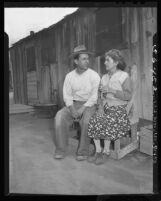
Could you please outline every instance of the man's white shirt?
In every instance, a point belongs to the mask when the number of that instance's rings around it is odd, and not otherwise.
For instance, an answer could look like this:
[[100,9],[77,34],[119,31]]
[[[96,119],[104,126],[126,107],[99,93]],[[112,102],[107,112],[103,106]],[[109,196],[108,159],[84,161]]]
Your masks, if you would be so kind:
[[65,78],[63,89],[63,96],[66,106],[69,106],[73,104],[73,100],[79,101],[83,101],[87,102],[83,105],[90,107],[97,103],[98,93],[98,89],[100,81],[100,77],[98,73],[95,71],[89,68],[86,71],[81,74],[76,73],[76,69],[67,74]]

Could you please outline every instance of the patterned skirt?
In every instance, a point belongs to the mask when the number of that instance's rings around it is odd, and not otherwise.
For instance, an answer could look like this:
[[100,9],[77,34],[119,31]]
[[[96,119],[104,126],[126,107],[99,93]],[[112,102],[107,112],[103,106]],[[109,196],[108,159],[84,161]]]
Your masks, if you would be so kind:
[[130,124],[126,111],[126,105],[112,106],[110,107],[106,104],[105,103],[104,110],[104,114],[100,114],[97,112],[92,116],[89,122],[88,129],[88,136],[91,138],[98,139],[102,139],[115,140],[124,136],[128,133],[131,127]]

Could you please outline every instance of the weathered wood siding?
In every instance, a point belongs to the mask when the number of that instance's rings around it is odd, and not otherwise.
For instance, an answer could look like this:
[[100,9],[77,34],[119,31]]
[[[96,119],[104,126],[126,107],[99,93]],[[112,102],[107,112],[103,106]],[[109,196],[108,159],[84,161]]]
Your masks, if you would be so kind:
[[[35,38],[36,59],[37,71],[37,84],[39,103],[56,103],[56,101],[61,108],[64,104],[62,90],[65,77],[66,74],[73,69],[72,61],[69,57],[73,50],[76,45],[84,44],[91,51],[95,51],[95,16],[93,12],[89,12],[89,9],[85,9],[85,10],[71,16],[68,16],[59,23],[40,32],[39,32]],[[94,62],[91,60],[91,64]]]
[[63,23],[55,30],[56,51],[57,64],[58,68],[58,82],[59,90],[58,88],[60,106],[64,104],[63,100],[63,96],[62,92],[63,84],[65,77],[66,74],[73,69],[72,61],[69,57],[74,48],[78,45],[83,44],[91,51],[95,51],[95,16],[93,12],[89,12],[89,10],[88,9],[83,12],[78,13],[78,14],[73,17],[71,17]]
[[153,119],[153,95],[152,72],[153,68],[152,63],[152,44],[153,36],[157,31],[157,8],[148,8],[150,7],[144,8],[140,7],[134,8],[123,8],[122,11],[123,36],[128,45],[128,49],[123,50],[126,60],[129,66],[136,64],[138,73],[138,92],[137,90],[138,98],[138,105],[139,117],[151,120]]
[[136,65],[137,67],[138,79],[137,96],[137,109],[139,117],[151,120],[153,119],[153,101],[152,68],[152,44],[153,36],[157,31],[157,8],[153,7],[152,8],[148,7],[147,8],[141,7],[130,7],[128,8],[99,8],[96,12],[96,44],[97,58],[96,62],[97,70],[100,75],[106,73],[104,62],[104,53],[110,49],[120,49],[124,56],[128,67],[129,66]]
[[16,47],[10,51],[11,60],[12,64],[13,79],[14,87],[14,102],[16,103],[20,103],[27,104],[27,98],[26,81],[26,75],[25,71],[26,71],[24,63],[24,55],[23,46],[19,46],[17,47]]
[[32,72],[27,72],[27,90],[28,100],[28,104],[30,105],[34,104],[38,102],[37,89],[37,82],[36,71],[30,71]]

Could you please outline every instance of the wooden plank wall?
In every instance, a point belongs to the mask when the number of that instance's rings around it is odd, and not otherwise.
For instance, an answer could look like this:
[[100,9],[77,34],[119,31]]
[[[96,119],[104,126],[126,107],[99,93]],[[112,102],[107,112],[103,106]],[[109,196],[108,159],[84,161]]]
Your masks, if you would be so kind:
[[10,51],[12,66],[13,77],[14,89],[14,102],[16,103],[27,104],[27,98],[26,81],[26,69],[25,64],[24,49],[23,45],[20,45]]
[[14,52],[13,50],[11,54],[12,56],[12,61],[14,81],[14,102],[17,103],[21,103],[22,101],[21,102],[21,97],[20,92],[21,94],[20,85],[20,74],[19,65],[18,52],[18,48],[17,46],[14,50]]
[[28,104],[31,105],[35,103],[37,103],[37,82],[36,71],[30,71],[32,72],[27,72],[27,90],[28,100]]
[[[61,108],[64,104],[62,90],[65,76],[69,71],[73,70],[72,60],[69,57],[73,50],[77,45],[84,44],[91,51],[95,51],[95,16],[93,12],[88,9],[84,9],[84,10],[75,14],[71,16],[68,16],[62,21],[51,28],[43,30],[33,37],[23,41],[11,49],[11,58],[13,66],[14,83],[15,97],[16,103],[27,103],[28,99],[32,100],[36,100],[36,95],[38,98],[38,103],[46,103],[57,102]],[[36,62],[36,72],[32,73],[27,73],[26,58],[26,48],[33,43],[35,48]],[[51,54],[48,63],[44,64],[42,56],[42,48],[47,48]],[[36,83],[37,85],[37,94],[36,91]],[[91,64],[93,62],[91,59]],[[57,98],[53,97],[57,96]]]
[[12,65],[13,80],[13,84],[14,88],[13,87],[14,95],[14,101],[16,104],[17,99],[17,95],[16,80],[16,71],[15,58],[14,54],[15,48],[13,49],[14,48],[10,49],[10,58]]
[[58,91],[58,83],[57,74],[58,76],[57,69],[57,65],[55,64],[51,64],[50,67],[50,74],[51,78],[50,76],[51,82],[51,101],[56,104],[58,103],[58,94],[59,96]]
[[131,65],[135,64],[137,65],[138,77],[138,81],[139,85],[137,93],[138,93],[138,105],[139,117],[151,120],[153,119],[153,103],[152,76],[152,38],[156,31],[157,31],[156,22],[157,10],[154,8],[150,8],[146,7],[148,8],[123,8],[123,31],[124,39],[128,44],[128,49],[129,53],[127,56],[128,64]]
[[61,106],[64,105],[63,99],[63,95],[62,91],[64,79],[66,74],[73,69],[72,60],[69,60],[69,56],[73,51],[74,47],[78,45],[83,44],[91,51],[95,51],[95,20],[95,16],[94,14],[89,12],[90,11],[84,11],[83,13],[79,13],[64,23],[62,23],[60,27],[56,29],[55,33],[56,43],[56,54],[58,69],[58,83],[59,87],[58,89],[59,97],[59,101]]

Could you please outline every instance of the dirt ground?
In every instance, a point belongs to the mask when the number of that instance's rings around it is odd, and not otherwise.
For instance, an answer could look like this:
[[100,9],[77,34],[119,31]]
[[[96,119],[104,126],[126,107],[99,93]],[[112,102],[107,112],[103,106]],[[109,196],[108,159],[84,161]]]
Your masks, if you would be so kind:
[[66,158],[60,161],[53,158],[53,155],[55,148],[53,141],[54,132],[53,121],[52,119],[39,118],[33,114],[25,114],[10,115],[9,122],[10,129],[9,136],[10,152],[9,161],[10,171],[9,192],[12,193],[39,194],[54,194],[87,195],[114,194],[133,194],[152,193],[153,185],[153,162],[151,157],[138,151],[135,151],[127,155],[122,160],[115,160],[110,157],[105,164],[98,166],[88,163],[87,161],[79,162],[75,160],[75,153],[78,143],[78,141],[74,139],[70,139]]

